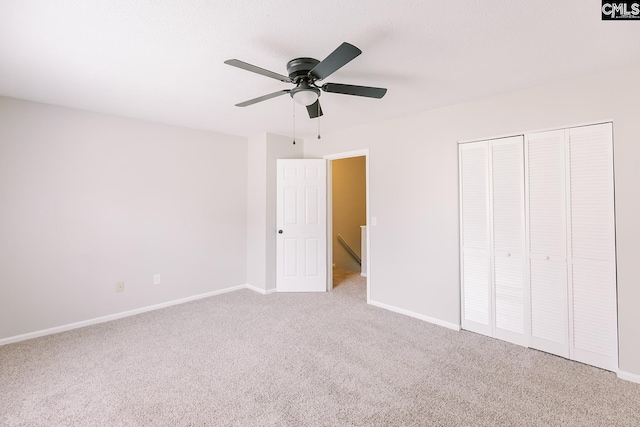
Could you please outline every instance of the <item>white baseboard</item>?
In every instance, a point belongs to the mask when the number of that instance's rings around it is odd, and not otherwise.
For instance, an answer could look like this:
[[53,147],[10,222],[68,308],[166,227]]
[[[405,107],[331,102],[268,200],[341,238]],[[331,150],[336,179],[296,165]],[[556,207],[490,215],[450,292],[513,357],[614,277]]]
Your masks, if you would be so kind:
[[362,273],[359,274],[363,277],[367,277],[367,274],[362,272]]
[[[264,295],[275,293],[277,289],[271,289],[265,290],[246,284],[205,293],[180,299],[105,316],[100,317],[46,329],[6,338],[0,339],[0,346],[35,338],[58,333],[92,325],[119,319],[143,313],[189,302],[243,289],[248,289]],[[410,311],[375,301],[370,300],[369,304],[381,308],[451,329],[459,331],[461,326],[449,322],[416,313]],[[640,376],[634,374],[619,372],[617,377],[627,380],[640,383]]]
[[206,298],[213,296],[248,288],[248,285],[239,285],[232,287],[222,289],[180,299],[127,311],[64,325],[46,329],[6,338],[0,339],[0,346],[13,343],[44,336],[58,333],[92,325],[119,319],[143,313]]
[[626,372],[622,371],[618,371],[617,373],[617,377],[621,379],[629,381],[640,384],[640,375]]
[[276,288],[264,290],[251,285],[246,285],[246,288],[259,293],[263,295],[266,295],[271,294],[276,292]]
[[421,320],[440,326],[453,330],[460,331],[461,329],[460,325],[448,322],[438,319],[423,315],[407,310],[372,300],[370,300],[368,304],[384,309],[401,314]]

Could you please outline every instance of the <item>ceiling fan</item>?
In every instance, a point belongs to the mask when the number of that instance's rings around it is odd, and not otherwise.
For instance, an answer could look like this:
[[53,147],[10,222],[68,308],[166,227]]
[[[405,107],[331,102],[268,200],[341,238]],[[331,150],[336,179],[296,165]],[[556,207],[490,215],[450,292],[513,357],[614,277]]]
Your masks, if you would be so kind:
[[298,103],[306,106],[310,118],[316,118],[323,115],[319,100],[321,92],[335,93],[381,99],[387,92],[387,88],[382,88],[332,83],[325,83],[320,86],[315,84],[332,74],[362,53],[360,49],[348,43],[344,42],[322,61],[305,57],[293,59],[286,64],[288,76],[282,75],[244,62],[236,59],[225,60],[226,64],[282,81],[282,82],[296,84],[295,88],[278,91],[237,104],[238,107],[244,107],[286,94],[290,95]]

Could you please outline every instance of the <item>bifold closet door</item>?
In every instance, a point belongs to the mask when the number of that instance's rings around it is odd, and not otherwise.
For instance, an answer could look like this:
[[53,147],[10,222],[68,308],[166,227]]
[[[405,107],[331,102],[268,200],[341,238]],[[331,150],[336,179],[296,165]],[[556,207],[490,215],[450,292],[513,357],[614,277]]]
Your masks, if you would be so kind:
[[528,229],[529,273],[530,299],[531,347],[565,357],[569,357],[568,292],[567,279],[567,228],[565,164],[565,130],[554,131],[527,135],[525,139],[527,188],[527,204],[526,209]]
[[525,315],[526,297],[524,266],[524,227],[523,136],[512,137],[464,144],[460,145],[461,259],[462,297],[462,325],[464,329],[527,346],[527,330],[528,320]]
[[614,195],[612,129],[611,123],[568,129],[570,209],[570,251],[569,288],[572,304],[570,304],[571,358],[586,363],[614,371],[617,367],[617,317],[615,251]]
[[524,175],[523,136],[492,140],[489,145],[491,159],[490,163],[491,175],[492,252],[494,316],[494,337],[526,346],[528,342],[528,319],[525,313],[527,290],[525,286],[524,260],[525,256],[524,195]]
[[485,141],[480,143],[463,144],[459,146],[460,192],[461,250],[461,263],[462,303],[461,312],[462,328],[486,335],[492,336],[491,319],[490,259],[489,234],[489,186],[488,163],[488,145]]
[[531,135],[527,136],[528,203],[527,208],[529,236],[531,311],[531,346],[535,348],[610,370],[617,369],[617,318],[612,127],[611,122]]
[[611,370],[617,369],[617,320],[612,123],[600,124],[459,145],[460,188],[462,328]]

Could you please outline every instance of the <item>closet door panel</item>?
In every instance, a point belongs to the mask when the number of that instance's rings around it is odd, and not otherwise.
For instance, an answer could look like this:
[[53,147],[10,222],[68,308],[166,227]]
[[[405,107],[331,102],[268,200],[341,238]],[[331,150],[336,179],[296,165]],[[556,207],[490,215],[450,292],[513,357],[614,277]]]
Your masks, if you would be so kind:
[[459,150],[461,226],[461,245],[462,325],[464,329],[491,336],[490,275],[489,207],[488,144],[483,142],[460,145]]
[[490,322],[489,281],[489,266],[486,254],[471,251],[467,251],[463,255],[464,300],[463,317],[465,329],[468,329],[477,332],[490,335],[489,322]]
[[460,146],[461,214],[461,235],[463,248],[483,249],[488,251],[489,247],[488,206],[488,147],[486,143],[474,143]]
[[528,209],[529,231],[529,249],[531,253],[547,256],[554,254],[566,257],[566,220],[565,197],[565,173],[564,130],[529,135],[527,147],[528,173]]
[[531,317],[531,347],[565,357],[569,357],[567,297],[566,264],[564,260],[545,259],[546,257],[536,258],[532,257],[530,261]]
[[572,359],[611,370],[617,369],[617,308],[616,295],[613,168],[612,149],[612,128],[610,123],[569,129],[571,243],[570,248],[571,270],[570,292],[572,296]]
[[593,259],[613,262],[615,257],[613,171],[611,123],[570,129],[569,134],[570,169],[570,180],[571,254],[573,258],[586,259]]
[[495,323],[495,337],[522,345],[527,345],[525,316],[524,233],[524,178],[523,137],[518,136],[491,141],[491,200],[493,243],[493,272]]
[[521,136],[494,141],[491,146],[492,162],[492,188],[493,228],[494,250],[510,252],[515,251],[521,252],[524,244],[524,201],[523,197],[524,187],[523,177],[524,173],[523,168],[524,163],[523,154],[523,140]]
[[527,210],[529,246],[529,278],[531,305],[531,346],[535,348],[565,357],[569,356],[568,298],[566,265],[566,218],[565,157],[565,130],[555,131],[528,135],[526,147],[527,159]]
[[[517,341],[518,344],[524,345],[525,322],[525,309],[523,275],[524,258],[522,253],[502,253],[495,254],[494,263],[495,307],[495,315],[496,337],[510,341]],[[521,340],[514,337],[508,337],[509,334],[504,334],[504,337],[500,337],[499,330],[521,335]]]
[[616,273],[610,262],[596,261],[581,262],[577,260],[573,264],[572,274],[573,296],[573,359],[609,370],[615,370],[617,366],[617,335],[616,298],[615,287],[611,287],[611,277]]

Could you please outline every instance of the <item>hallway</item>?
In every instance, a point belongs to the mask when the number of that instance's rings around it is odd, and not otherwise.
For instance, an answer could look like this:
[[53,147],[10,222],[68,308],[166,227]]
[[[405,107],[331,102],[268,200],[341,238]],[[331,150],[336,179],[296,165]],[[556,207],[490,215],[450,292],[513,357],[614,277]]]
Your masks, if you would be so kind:
[[333,288],[343,285],[347,283],[354,283],[366,287],[366,277],[361,276],[359,272],[356,272],[337,267],[333,267]]

